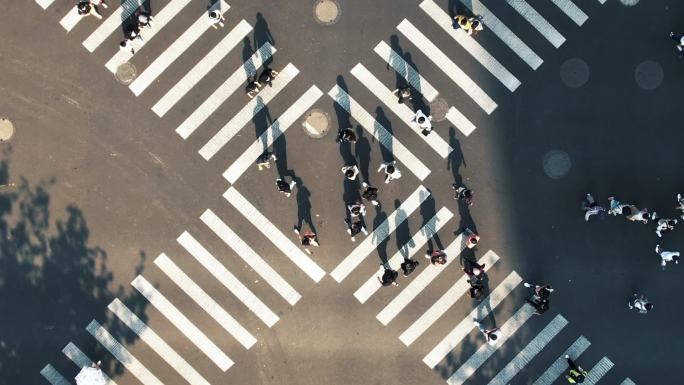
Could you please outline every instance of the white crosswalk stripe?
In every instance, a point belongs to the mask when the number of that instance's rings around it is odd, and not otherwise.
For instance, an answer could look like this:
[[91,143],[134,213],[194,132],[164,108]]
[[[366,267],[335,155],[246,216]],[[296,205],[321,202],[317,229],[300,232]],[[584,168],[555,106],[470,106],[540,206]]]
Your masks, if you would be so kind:
[[[248,77],[254,76],[258,68],[276,52],[276,49],[267,42],[262,47],[249,58],[245,63],[235,70],[233,74],[222,84],[194,111],[180,124],[176,131],[185,140],[212,114],[239,88],[247,81]],[[276,85],[280,85],[288,76],[285,76],[276,82]]]
[[473,319],[483,319],[518,285],[522,282],[522,279],[514,270],[491,292],[489,296],[482,301],[477,307],[470,312],[468,316],[461,321],[450,333],[423,358],[423,362],[431,368],[433,368],[453,350],[474,327],[473,323]]
[[405,18],[396,28],[422,52],[474,101],[479,106],[489,115],[496,109],[497,105],[486,92],[479,87],[470,77],[420,31],[411,23]]
[[317,264],[287,237],[260,212],[243,196],[232,186],[222,196],[232,205],[256,228],[284,254],[315,282],[319,282],[326,274]]
[[[192,0],[172,0],[160,11],[154,15],[153,27],[149,28],[142,28],[139,35],[143,38],[142,40],[136,39],[133,43],[135,47],[135,53],[139,52],[141,48],[151,41],[150,40],[184,8]],[[120,50],[104,65],[110,72],[115,73],[120,65],[129,61],[134,55],[130,50],[126,49],[124,50]]]
[[43,377],[49,382],[53,385],[71,385],[69,381],[60,374],[51,364],[46,364],[40,372]]
[[143,4],[143,0],[126,0],[121,6],[116,8],[108,18],[83,42],[83,46],[90,52],[92,52],[111,34],[122,25],[122,20],[126,20]]
[[584,22],[588,19],[588,16],[574,3],[570,0],[550,0],[560,9],[573,21],[579,26],[582,26]]
[[237,180],[249,167],[253,165],[259,155],[260,155],[274,143],[285,131],[317,101],[323,94],[315,85],[308,90],[296,101],[264,132],[260,136],[252,145],[248,147],[238,159],[223,173],[223,177],[228,180],[233,185]]
[[169,278],[204,310],[220,325],[239,342],[247,349],[251,348],[256,342],[256,338],[228,313],[223,308],[189,277],[166,255],[163,252],[154,262]]
[[562,315],[558,314],[540,333],[536,335],[534,339],[525,346],[489,383],[489,385],[505,385],[509,383],[517,373],[519,373],[555,336],[569,323]]
[[[93,366],[93,361],[89,358],[77,347],[73,343],[69,342],[62,350],[63,354],[73,362],[78,368],[89,367]],[[106,385],[118,385],[107,374],[102,371],[103,376],[105,379]]]
[[[199,150],[199,154],[208,161],[224,146],[258,113],[281,91],[299,74],[299,70],[293,65],[290,62],[278,75],[276,79],[272,81],[273,87],[268,87],[259,92],[257,96],[251,100],[236,114]],[[184,139],[195,129],[191,127],[187,127],[183,125],[176,130]],[[252,160],[256,161],[256,157]]]
[[620,385],[636,385],[630,378],[626,378]]
[[514,9],[538,31],[556,48],[560,47],[565,42],[565,38],[531,6],[524,0],[504,0]]
[[201,351],[224,372],[233,365],[233,361],[217,346],[178,309],[150,283],[143,277],[143,276],[138,275],[131,283],[149,302]]
[[191,255],[221,283],[259,318],[269,327],[272,327],[280,318],[272,311],[250,290],[243,284],[191,235],[185,231],[177,240]]
[[226,224],[215,214],[208,209],[201,215],[200,219],[220,238],[246,263],[267,283],[293,307],[301,297],[299,293],[259,255],[247,244]]
[[336,84],[327,94],[336,101],[335,102],[347,111],[368,133],[372,135],[387,149],[421,181],[425,179],[431,171],[383,126],[375,119],[359,104],[346,92]]
[[410,65],[396,52],[385,42],[381,41],[373,50],[415,89],[424,96],[428,102],[433,102],[438,94],[437,90],[418,72]]
[[54,1],[55,0],[35,0],[37,4],[41,6],[43,9],[47,9]]
[[415,115],[407,105],[397,103],[395,95],[386,87],[371,73],[359,62],[350,72],[354,76],[370,91],[379,99],[421,138],[441,156],[445,159],[453,149],[440,137],[436,133],[432,133],[426,136],[422,134],[418,125],[411,122]]
[[607,0],[597,0],[602,4],[604,4],[606,1]]
[[105,329],[95,320],[92,320],[86,328],[89,333],[103,346],[132,374],[142,383],[146,385],[163,385],[163,383],[158,379],[122,345]]
[[[463,274],[454,285],[450,288],[422,315],[400,335],[399,339],[407,346],[409,346],[440,318],[445,312],[458,301],[458,299],[469,289],[468,276]],[[500,259],[497,254],[490,250],[477,262],[481,265],[486,265],[486,269],[490,268]]]
[[452,106],[447,112],[446,119],[448,120],[466,136],[470,135],[476,128],[474,124],[467,119],[462,113]]
[[70,9],[66,15],[60,20],[60,24],[66,29],[67,33],[71,31],[75,27],[78,22],[84,18],[84,16],[78,14],[78,10],[76,5]]
[[252,29],[252,25],[243,20],[234,28],[208,53],[167,92],[151,109],[159,116],[162,117],[188,92],[236,46],[237,46]]
[[584,384],[593,385],[597,383],[614,365],[608,357],[603,357],[595,366],[590,369],[588,374],[585,380]]
[[[137,96],[139,95],[163,72],[186,50],[210,28],[206,13],[202,13],[200,17],[179,37],[138,76],[129,86],[130,90]],[[222,1],[215,3],[213,7],[216,8],[220,3],[220,12],[225,13],[229,7],[226,3]]]
[[190,384],[195,385],[210,385],[208,381],[205,379],[184,359],[155,332],[138,317],[117,298],[108,305],[108,309],[113,313],[125,324],[143,341],[148,345],[165,361]]
[[[453,216],[453,213],[444,207],[437,213],[408,241],[404,245],[388,262],[392,270],[398,270],[405,259],[409,259],[420,249],[427,243],[428,239],[432,238]],[[377,276],[382,276],[384,268],[380,267],[354,294],[360,303],[364,303],[378,290],[382,287],[381,283],[377,280]]]
[[442,265],[429,265],[398,294],[390,303],[377,314],[376,318],[385,326],[390,322],[415,298],[444,270],[455,260],[458,260],[457,256],[465,249],[466,241],[466,237],[461,233],[445,250],[447,257],[447,262]]
[[566,351],[562,353],[560,357],[554,361],[554,362],[532,385],[551,385],[564,373],[568,366],[565,355],[569,355],[571,358],[575,359],[579,356],[590,346],[590,342],[583,336],[580,336]]

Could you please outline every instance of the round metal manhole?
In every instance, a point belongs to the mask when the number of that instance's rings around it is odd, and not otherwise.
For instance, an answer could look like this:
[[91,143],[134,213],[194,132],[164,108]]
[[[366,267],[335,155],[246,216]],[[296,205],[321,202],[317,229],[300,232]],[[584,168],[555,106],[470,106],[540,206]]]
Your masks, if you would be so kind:
[[589,80],[590,73],[588,65],[582,60],[578,58],[572,58],[565,61],[560,68],[560,75],[561,79],[565,85],[571,88],[578,88],[584,85]]
[[558,179],[562,177],[567,174],[570,170],[571,166],[571,161],[569,155],[565,152],[558,150],[552,150],[545,155],[543,159],[543,167],[545,174],[549,177],[553,179]]
[[329,130],[330,120],[328,114],[322,110],[316,109],[311,109],[305,116],[302,126],[305,134],[313,138],[322,138],[328,134]]
[[128,85],[135,79],[137,75],[137,71],[134,65],[128,62],[127,62],[120,65],[117,69],[115,76],[116,80],[120,83],[124,85]]
[[430,114],[435,122],[441,122],[445,120],[449,108],[448,104],[445,99],[441,98],[436,98],[430,105]]
[[328,26],[333,25],[337,23],[341,15],[341,9],[338,2],[335,0],[317,0],[314,4],[313,12],[315,21],[321,25]]
[[1,118],[0,119],[0,143],[8,142],[14,135],[15,129],[13,123],[9,120],[3,117]]
[[653,61],[645,61],[637,65],[634,75],[636,83],[644,90],[653,90],[659,87],[663,81],[664,75],[662,67],[657,63]]

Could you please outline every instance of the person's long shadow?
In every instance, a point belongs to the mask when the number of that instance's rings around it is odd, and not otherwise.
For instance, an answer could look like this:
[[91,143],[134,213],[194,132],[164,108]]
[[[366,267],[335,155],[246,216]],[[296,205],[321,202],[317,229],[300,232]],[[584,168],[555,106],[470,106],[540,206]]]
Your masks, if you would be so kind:
[[301,178],[293,175],[293,180],[297,182],[297,191],[296,198],[298,210],[298,214],[297,227],[300,228],[304,222],[308,225],[312,232],[317,233],[316,228],[311,216],[311,204],[310,200],[311,194]]
[[[347,128],[352,128],[351,118],[349,113],[343,106],[349,107],[349,100],[346,96],[348,93],[348,89],[345,81],[342,75],[338,75],[336,81],[337,84],[341,89],[345,91],[345,95],[333,103],[333,107],[337,118],[338,124],[337,126],[339,130]],[[341,142],[339,148],[340,154],[345,165],[351,165],[355,163],[355,158],[352,152],[352,148],[351,143],[345,142]]]
[[397,198],[394,202],[395,208],[395,235],[397,247],[404,259],[407,259],[409,255],[409,249],[416,245],[411,237],[409,224],[406,211],[400,208],[400,202]]
[[368,140],[364,135],[364,128],[360,126],[357,126],[357,142],[355,145],[355,157],[357,160],[360,172],[361,175],[364,181],[369,181],[370,176],[369,171],[370,164],[371,160],[371,148],[370,144]]
[[390,45],[391,49],[395,52],[397,56],[393,55],[390,59],[390,63],[387,64],[386,68],[390,70],[390,64],[394,68],[395,74],[395,88],[400,89],[405,88],[408,84],[405,78],[407,73],[407,71],[404,60],[401,59],[404,55],[404,52],[399,42],[399,38],[396,34],[390,35]]
[[[422,218],[421,231],[431,220],[436,214],[436,203],[429,189],[428,192],[420,191],[421,199],[425,199],[424,200],[420,207],[420,213]],[[428,252],[431,252],[435,250],[434,245],[438,250],[443,250],[444,248],[440,238],[437,232],[433,233],[431,229],[430,232],[426,234],[427,238]],[[439,220],[437,218],[431,228],[436,228]]]
[[[257,12],[256,17],[256,22],[254,28],[254,51],[259,50],[265,43],[269,43],[275,47],[275,41],[271,33],[267,23],[261,12]],[[273,59],[272,52],[265,52],[268,58],[263,63],[265,67],[272,63]]]
[[256,81],[256,75],[257,71],[255,66],[251,59],[251,58],[255,51],[253,51],[249,37],[245,37],[243,40],[242,59],[243,63],[243,68],[245,72],[247,80],[249,83],[253,77]]
[[[386,129],[390,136],[393,136],[393,130],[392,123],[384,112],[382,107],[378,106],[376,109],[376,119],[377,123]],[[385,140],[380,146],[381,155],[383,162],[390,162],[394,160],[393,151],[393,144],[392,140]],[[376,130],[374,135],[378,136],[378,128],[376,125],[375,130]]]
[[253,116],[252,121],[254,125],[255,129],[255,135],[257,139],[261,141],[262,145],[262,150],[265,151],[268,147],[268,135],[264,135],[267,131],[270,126],[274,124],[273,120],[270,114],[269,108],[263,102],[261,96],[257,95],[255,100],[257,101],[253,110]]
[[[411,87],[411,104],[414,111],[421,110],[427,115],[430,115],[430,107],[424,98],[421,86],[419,81],[417,81],[418,87]],[[417,67],[414,62],[413,63],[411,53],[407,52],[403,55],[408,67],[409,65],[417,73],[419,73]]]
[[388,263],[387,246],[390,240],[391,236],[388,236],[379,243],[378,242],[378,236],[381,234],[389,234],[389,224],[387,221],[387,214],[379,207],[375,206],[376,210],[376,214],[373,221],[373,231],[372,235],[373,239],[373,242],[377,244],[376,248],[380,260],[382,265],[386,265]]
[[447,161],[446,168],[452,172],[453,179],[453,183],[458,185],[462,185],[463,181],[461,176],[459,172],[461,165],[467,167],[461,147],[459,142],[456,137],[455,130],[453,126],[449,128],[449,141],[450,147],[454,150],[448,155]]

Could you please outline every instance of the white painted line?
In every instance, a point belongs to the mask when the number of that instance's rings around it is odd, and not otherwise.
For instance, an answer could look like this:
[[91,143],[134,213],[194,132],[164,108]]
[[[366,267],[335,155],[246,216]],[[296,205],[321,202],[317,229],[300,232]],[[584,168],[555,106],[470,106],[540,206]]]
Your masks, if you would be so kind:
[[184,140],[193,132],[213,113],[239,88],[247,81],[248,77],[253,77],[256,73],[256,69],[262,66],[264,61],[268,60],[277,50],[267,42],[242,65],[222,84],[189,116],[180,124],[176,131]]
[[467,361],[454,373],[445,381],[450,385],[461,385],[493,354],[530,318],[535,314],[535,308],[525,302],[520,309],[509,319],[500,328],[502,334],[497,344],[493,345],[486,343],[480,346],[476,353],[469,357]]
[[429,197],[430,193],[424,186],[420,185],[410,196],[406,198],[394,212],[368,236],[329,274],[339,283],[343,280],[372,252],[402,223]]
[[521,83],[521,82],[473,38],[460,28],[456,29],[452,27],[453,20],[445,11],[432,0],[425,0],[420,4],[420,8],[431,18],[475,59],[505,86],[513,93]]
[[[223,177],[228,180],[233,185],[237,180],[247,169],[253,165],[258,156],[271,146],[272,146],[276,139],[283,135],[288,128],[301,116],[324,94],[315,85],[310,88],[281,115],[251,146],[247,148],[239,158],[223,172]],[[259,99],[258,95],[255,99]]]
[[414,88],[423,95],[428,102],[432,102],[438,96],[438,91],[418,72],[387,44],[382,40],[373,50]]
[[70,9],[66,15],[60,20],[60,24],[66,29],[67,33],[71,31],[75,27],[78,22],[84,18],[84,16],[78,14],[78,10],[76,5]]
[[86,328],[86,330],[118,360],[122,365],[142,383],[146,385],[163,385],[163,383],[158,379],[122,345],[105,329],[95,320],[92,320]]
[[626,378],[620,385],[636,385],[630,378]]
[[317,283],[327,274],[316,263],[286,236],[245,198],[234,187],[230,187],[222,196],[240,212],[243,216],[296,265],[315,282]]
[[241,344],[247,349],[251,348],[256,342],[256,338],[241,325],[212,298],[188,276],[166,255],[163,253],[153,261],[164,273],[196,303]]
[[[37,4],[41,6],[43,9],[47,9],[54,1],[55,0],[35,0]],[[48,365],[49,367],[49,364]]]
[[487,298],[486,298],[474,309],[436,346],[423,358],[423,362],[431,368],[433,368],[453,350],[474,327],[473,318],[481,319],[485,318],[516,286],[522,282],[522,279],[514,270],[493,290]]
[[547,326],[514,357],[489,383],[489,385],[507,385],[513,378],[517,374],[558,334],[569,322],[559,313]]
[[576,359],[578,357],[590,346],[590,342],[583,336],[580,336],[566,351],[562,353],[558,359],[532,384],[535,385],[551,385],[568,369],[568,365],[564,355],[569,355],[572,359]]
[[462,113],[453,106],[447,111],[446,118],[448,120],[466,136],[470,135],[476,128],[474,124],[469,120]]
[[143,276],[138,275],[131,283],[145,298],[184,335],[220,368],[224,372],[233,365],[233,361],[224,353],[178,309],[169,301],[150,283],[143,277]]
[[431,60],[457,85],[479,106],[489,115],[496,109],[497,105],[469,76],[448,57],[429,39],[405,18],[397,27],[400,32]]
[[478,0],[473,0],[462,3],[467,7],[475,14],[482,15],[485,28],[493,33],[534,70],[536,70],[544,61],[535,53],[512,31],[505,25],[487,8]]
[[[407,242],[404,245],[388,262],[393,270],[399,270],[404,259],[409,259],[420,249],[453,217],[453,213],[444,206],[440,211],[433,216],[419,231],[415,233],[411,239]],[[360,303],[364,303],[378,290],[383,286],[381,284],[376,277],[382,276],[384,268],[380,267],[354,294]],[[423,263],[423,258],[419,258],[419,262]]]
[[[454,285],[450,288],[420,317],[400,335],[399,339],[408,347],[442,316],[450,307],[454,305],[463,294],[466,293],[470,286],[468,282],[468,276],[464,274],[459,279]],[[477,262],[480,264],[486,264],[485,270],[489,269],[500,259],[497,254],[490,250]]]
[[233,49],[237,46],[252,29],[252,26],[243,19],[238,25],[234,28],[208,53],[167,92],[151,109],[161,118],[211,70]]
[[99,25],[99,27],[92,33],[88,37],[83,43],[84,47],[90,52],[92,52],[108,37],[116,30],[122,26],[122,21],[127,19],[143,4],[143,0],[127,0],[117,7],[107,19]]
[[[278,74],[278,77],[272,81],[273,87],[268,87],[259,92],[257,96],[252,99],[199,150],[199,154],[208,161],[224,146],[259,112],[282,90],[298,75],[299,71],[295,66],[290,63]],[[196,127],[182,125],[176,130],[185,140]]]
[[[130,89],[137,97],[187,49],[209,29],[210,25],[207,21],[207,15],[204,11],[201,16],[178,38],[158,57],[129,85]],[[224,13],[228,10],[229,6],[221,0],[220,3],[220,12]],[[215,2],[213,7],[215,8],[220,2]]]
[[116,297],[107,307],[113,313],[125,324],[143,341],[148,345],[178,373],[190,384],[195,385],[210,385],[210,383],[205,379],[184,359],[155,332],[138,317]]
[[280,318],[272,311],[249,289],[243,284],[191,235],[185,231],[177,240],[187,251],[221,283],[259,318],[269,327],[272,327]]
[[208,209],[201,215],[200,219],[220,238],[246,263],[267,283],[293,307],[302,296],[278,273],[260,256],[214,213]]
[[551,0],[554,4],[558,6],[567,16],[579,26],[582,26],[584,22],[588,19],[588,16],[575,4],[570,0]]
[[378,141],[381,144],[391,152],[393,156],[409,169],[418,179],[422,181],[430,174],[430,170],[397,139],[346,92],[336,84],[327,94],[332,98],[354,118],[367,132],[375,137]]
[[386,306],[377,314],[376,318],[385,326],[390,322],[415,298],[444,270],[455,260],[458,260],[457,256],[465,249],[467,240],[463,233],[461,234],[444,250],[448,256],[447,261],[444,265],[429,265],[425,267],[417,277],[413,280]]
[[43,377],[49,382],[53,385],[71,385],[69,381],[60,374],[51,364],[47,364],[40,372]]
[[602,4],[604,4],[606,1],[607,0],[597,0]]
[[594,367],[590,369],[584,383],[588,385],[593,385],[597,383],[614,365],[608,357],[603,357]]
[[[134,43],[136,54],[143,47],[170,21],[192,0],[173,0],[160,11],[154,15],[153,28],[141,28],[140,35],[144,40],[136,40]],[[124,50],[121,49],[104,65],[110,72],[115,73],[120,65],[129,61],[134,55],[129,49]]]
[[531,6],[524,0],[504,0],[513,8],[537,30],[556,48],[560,47],[566,40],[558,31]]
[[[67,356],[78,368],[89,367],[93,366],[93,361],[89,358],[77,347],[73,343],[69,342],[62,350],[65,356]],[[108,375],[103,372],[102,373],[107,385],[117,385],[115,381],[113,381]]]
[[371,73],[359,62],[350,72],[370,91],[379,99],[422,139],[439,154],[442,158],[446,158],[453,149],[439,136],[434,132],[426,136],[421,133],[421,130],[417,124],[410,122],[416,114],[406,105],[397,103],[397,99],[393,92],[383,85],[381,81]]

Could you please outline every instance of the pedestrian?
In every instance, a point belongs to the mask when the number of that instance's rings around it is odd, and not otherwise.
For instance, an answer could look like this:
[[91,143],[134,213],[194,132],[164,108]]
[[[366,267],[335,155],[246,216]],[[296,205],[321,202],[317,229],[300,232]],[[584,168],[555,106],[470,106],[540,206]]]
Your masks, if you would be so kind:
[[309,254],[312,252],[308,249],[308,246],[312,246],[319,247],[319,244],[316,237],[315,233],[309,230],[301,232],[300,228],[295,225],[294,228],[294,232],[298,235],[301,245],[304,246],[304,250]]
[[382,276],[383,277],[377,277],[380,282],[382,286],[390,286],[388,285],[400,286],[396,282],[396,280],[398,276],[398,272],[389,268],[386,266],[384,266],[384,272]]
[[270,168],[270,162],[271,160],[276,161],[277,157],[272,153],[267,150],[266,150],[257,158],[256,163],[257,166],[259,171],[263,170],[263,168]]
[[466,247],[470,249],[476,247],[479,241],[480,237],[470,229],[467,228],[463,231],[466,236]]
[[680,211],[682,212],[681,218],[684,219],[684,199],[681,194],[677,194],[677,205],[675,208]]
[[344,175],[346,179],[351,180],[356,180],[357,174],[358,176],[359,171],[358,167],[355,165],[346,165],[341,168],[341,171]]
[[535,314],[540,315],[550,309],[550,304],[549,300],[544,300],[535,298],[531,299],[527,298],[526,302],[533,306],[535,309]]
[[120,42],[120,50],[125,51],[130,51],[132,55],[133,54],[135,53],[135,50],[133,45],[132,42],[131,42],[127,40],[124,40]]
[[429,249],[425,255],[425,258],[430,259],[431,264],[436,265],[442,265],[446,264],[447,260],[447,254],[443,251],[445,250],[436,250],[431,253],[430,254]]
[[346,142],[354,144],[357,140],[357,136],[355,132],[354,132],[352,128],[345,128],[339,130],[338,133],[336,140],[338,142],[342,142],[342,143]]
[[541,285],[531,284],[527,282],[524,282],[523,285],[528,288],[532,288],[534,291],[535,298],[544,300],[548,300],[549,299],[551,294],[554,290],[551,285]]
[[616,216],[621,214],[626,216],[629,212],[629,206],[628,204],[624,204],[613,196],[610,197],[608,197],[609,203],[609,208],[608,213],[613,215]]
[[250,80],[247,85],[245,89],[247,96],[251,99],[258,93],[260,89],[260,84],[255,81]]
[[482,17],[477,15],[472,17],[468,17],[465,15],[457,15],[453,17],[455,21],[451,24],[454,29],[462,29],[469,35],[476,36],[479,32],[483,30],[483,25],[482,20],[481,22]]
[[289,184],[282,179],[277,177],[276,182],[275,182],[279,192],[283,193],[288,198],[291,194],[292,190],[296,184],[296,181],[292,180]]
[[137,10],[135,14],[137,19],[138,26],[142,28],[142,27],[146,27],[151,28],[152,26],[151,22],[153,21],[153,17],[151,16],[149,12],[148,12],[142,8],[141,8]]
[[406,277],[412,273],[416,268],[419,264],[419,262],[414,260],[412,260],[409,258],[404,258],[404,262],[400,265],[403,272],[404,277]]
[[669,37],[677,43],[676,45],[677,51],[678,49],[681,53],[683,51],[684,45],[684,36],[682,36],[678,35],[673,32],[669,32]]
[[635,309],[640,314],[645,314],[653,309],[653,304],[649,302],[647,298],[643,295],[639,295],[634,293],[632,298],[628,302],[628,309]]
[[485,275],[485,264],[481,265],[475,262],[468,260],[462,269],[469,277],[469,278],[473,278],[478,280],[482,280]]
[[261,84],[268,84],[269,87],[272,87],[272,82],[276,77],[279,73],[279,72],[269,68],[264,68],[264,69],[261,73],[258,78],[258,82]]
[[677,265],[680,257],[680,252],[666,251],[662,249],[658,243],[654,251],[661,257],[661,266],[664,271],[668,262],[673,262]]
[[223,22],[225,19],[221,12],[218,10],[210,10],[208,13],[208,21],[211,26],[215,29],[218,29],[219,26],[224,28],[224,24]]
[[635,205],[631,205],[629,206],[630,214],[626,216],[627,219],[631,221],[640,221],[645,224],[649,223],[648,222],[648,211],[646,208],[639,210]]
[[394,90],[393,93],[398,96],[398,103],[401,104],[405,102],[403,101],[409,101],[409,103],[412,99],[411,90],[409,87],[402,87],[404,88],[399,88]]
[[93,15],[95,17],[99,19],[103,19],[102,18],[101,14],[97,11],[96,7],[92,5],[91,4],[89,0],[80,0],[77,4],[77,13],[82,16],[84,17],[89,15]]
[[357,201],[352,204],[348,205],[347,206],[348,210],[351,218],[359,217],[360,216],[364,216],[366,213],[365,205],[360,201]]
[[496,327],[488,329],[485,329],[478,320],[474,317],[474,324],[478,329],[485,337],[489,345],[495,345],[499,341],[502,336],[502,333],[500,329]]
[[136,38],[143,42],[143,38],[140,34],[140,29],[138,25],[133,24],[129,24],[125,29],[124,31],[124,35],[127,40],[131,42],[133,42]]
[[344,220],[347,225],[347,231],[350,236],[352,242],[355,242],[355,235],[360,234],[362,231],[364,235],[368,235],[367,229],[363,223],[362,218],[358,216],[350,218]]
[[473,205],[473,190],[468,189],[464,186],[459,186],[455,183],[451,185],[455,191],[455,195],[454,199],[456,199],[460,202],[466,203],[469,207]]
[[[655,231],[658,237],[662,237],[662,232],[665,231],[672,231],[677,223],[677,219],[670,219],[661,218],[657,219],[657,226]],[[655,220],[657,217],[655,214],[651,217]]]
[[106,9],[108,8],[108,4],[104,1],[106,0],[89,0],[89,3],[93,6],[101,6]]
[[589,373],[583,369],[572,360],[569,355],[565,355],[568,365],[569,369],[565,376],[568,382],[573,384],[576,383],[583,383]]
[[421,109],[418,109],[415,114],[414,119],[413,117],[412,122],[416,122],[419,126],[423,135],[426,136],[432,131],[432,125],[431,121],[433,116],[428,116],[423,113]]
[[475,279],[477,278],[471,278],[473,279],[468,279],[467,281],[470,285],[470,287],[468,293],[471,298],[477,300],[481,300],[484,295],[484,286],[481,280]]
[[586,193],[586,201],[582,203],[582,209],[585,210],[585,221],[588,221],[591,216],[597,214],[598,214],[602,219],[606,212],[606,209],[598,204],[590,193]]
[[389,183],[390,181],[395,180],[401,178],[401,173],[396,167],[396,161],[392,161],[390,162],[383,162],[377,171],[378,172],[384,170],[386,175],[385,176],[385,183]]
[[363,189],[362,196],[365,199],[369,201],[375,206],[380,206],[380,204],[378,200],[377,201],[378,195],[377,196],[378,189],[369,185],[370,184],[364,181],[362,184]]

